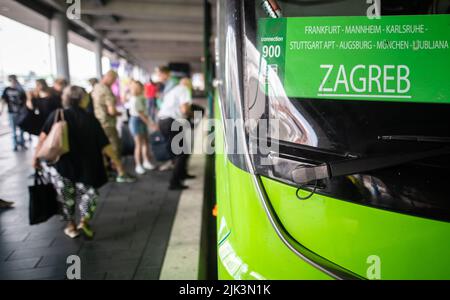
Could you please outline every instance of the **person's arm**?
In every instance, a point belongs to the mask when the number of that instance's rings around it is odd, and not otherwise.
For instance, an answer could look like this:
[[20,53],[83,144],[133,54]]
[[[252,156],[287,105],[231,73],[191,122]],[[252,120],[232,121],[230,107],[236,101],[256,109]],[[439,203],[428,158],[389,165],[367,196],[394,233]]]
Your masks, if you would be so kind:
[[139,112],[139,118],[146,124],[148,128],[151,128],[151,130],[156,131],[159,129],[158,125],[149,118],[145,113],[141,112]]
[[190,92],[187,88],[183,88],[181,93],[180,94],[180,110],[183,116],[187,118],[191,117],[192,113],[191,105],[192,101],[191,93]]
[[6,95],[6,88],[3,92],[3,93],[0,99],[0,114],[2,114],[4,109],[4,105],[7,104],[8,104],[8,99]]
[[141,112],[137,112],[139,113],[139,117],[141,120],[143,122],[148,125],[150,125],[150,121],[148,117],[145,113],[140,111]]
[[26,105],[28,109],[32,110],[34,109],[32,100],[33,98],[33,93],[29,91],[28,93],[27,91],[27,94]]
[[4,100],[2,101],[7,102],[8,100],[7,96],[6,95],[6,90],[7,90],[6,88],[3,92],[0,100]]
[[116,110],[116,100],[114,96],[110,93],[107,94],[105,94],[106,100],[105,98],[105,103],[107,108],[107,112],[109,115],[114,117],[119,116],[122,114]]
[[39,140],[35,150],[32,162],[32,165],[34,169],[39,169],[40,167],[40,162],[38,157],[37,156],[47,136],[48,135],[44,132],[42,132],[39,137]]
[[132,105],[134,105],[134,108],[138,113],[140,120],[149,126],[150,126],[150,120],[147,115],[146,112],[146,102],[147,100],[143,98],[137,97],[133,103],[132,101]]
[[183,116],[188,118],[189,117],[191,116],[192,112],[191,108],[191,104],[188,102],[189,103],[185,103],[181,105],[180,109]]
[[114,105],[109,103],[107,103],[107,111],[110,116],[119,116],[122,114],[118,112],[116,108],[115,103]]

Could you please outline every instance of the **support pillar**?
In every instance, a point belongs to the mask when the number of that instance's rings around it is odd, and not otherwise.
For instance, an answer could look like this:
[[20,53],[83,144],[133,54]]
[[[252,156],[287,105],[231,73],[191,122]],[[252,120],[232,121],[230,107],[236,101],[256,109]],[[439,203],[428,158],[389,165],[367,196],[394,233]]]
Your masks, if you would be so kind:
[[68,57],[68,20],[64,14],[60,13],[55,13],[52,20],[52,33],[54,37],[55,41],[55,50],[57,73],[57,77],[61,77],[70,82],[69,62]]
[[103,48],[102,38],[100,37],[98,37],[95,42],[95,50],[94,48],[96,63],[96,75],[99,80],[102,78],[103,74],[102,66]]

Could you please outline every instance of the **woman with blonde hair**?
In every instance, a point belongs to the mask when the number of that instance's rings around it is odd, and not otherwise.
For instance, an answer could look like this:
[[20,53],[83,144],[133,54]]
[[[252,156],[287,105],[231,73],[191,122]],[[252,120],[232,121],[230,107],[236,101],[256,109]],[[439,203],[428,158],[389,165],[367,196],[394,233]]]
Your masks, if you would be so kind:
[[149,145],[149,138],[148,140],[149,133],[148,128],[154,125],[153,124],[148,115],[148,102],[144,95],[144,87],[142,83],[138,81],[132,81],[130,87],[131,96],[129,102],[130,115],[129,126],[131,133],[134,137],[135,147],[134,153],[135,161],[135,171],[138,175],[142,175],[148,170],[154,170],[155,166],[150,162]]

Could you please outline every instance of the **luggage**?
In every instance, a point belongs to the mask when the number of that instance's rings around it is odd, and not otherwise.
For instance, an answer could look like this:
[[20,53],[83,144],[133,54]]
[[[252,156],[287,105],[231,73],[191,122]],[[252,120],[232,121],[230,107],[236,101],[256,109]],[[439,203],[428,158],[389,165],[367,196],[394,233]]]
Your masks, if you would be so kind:
[[164,162],[173,159],[174,157],[171,150],[170,149],[170,145],[168,140],[162,135],[160,131],[155,131],[157,132],[153,132],[150,136],[150,142],[153,155],[156,160],[160,162]]

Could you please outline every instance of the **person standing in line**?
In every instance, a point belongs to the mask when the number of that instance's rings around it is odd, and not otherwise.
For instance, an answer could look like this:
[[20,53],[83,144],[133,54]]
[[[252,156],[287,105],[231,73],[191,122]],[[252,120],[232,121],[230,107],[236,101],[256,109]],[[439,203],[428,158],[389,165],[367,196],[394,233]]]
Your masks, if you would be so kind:
[[[111,88],[116,81],[118,77],[117,73],[110,69],[103,77],[100,83],[96,84],[92,92],[93,103],[94,109],[94,113],[101,125],[112,146],[113,150],[120,161],[121,153],[121,142],[117,128],[117,117],[122,114],[116,110],[116,98],[113,94]],[[116,182],[121,183],[132,183],[136,181],[135,178],[118,169],[118,175],[116,178]],[[118,168],[117,164],[115,167]]]
[[88,94],[87,94],[85,98],[86,100],[82,105],[83,108],[88,112],[94,114],[94,110],[92,93],[94,89],[95,85],[97,85],[99,82],[97,78],[90,78],[88,81],[90,85],[90,90]]
[[27,100],[26,104],[29,109],[35,111],[36,115],[38,121],[36,125],[39,130],[41,129],[50,114],[57,109],[62,107],[61,104],[61,97],[53,93],[52,90],[44,79],[37,79],[36,82],[36,86],[34,90],[27,93]]
[[161,67],[156,68],[156,73],[159,80],[158,81],[159,84],[157,93],[158,97],[156,105],[158,110],[160,111],[164,97],[165,93],[166,94],[178,85],[178,80],[174,77],[173,77],[169,68],[169,67],[165,66],[161,66]]
[[155,122],[157,108],[156,103],[156,101],[158,93],[158,85],[151,80],[147,83],[145,85],[145,96],[148,102],[148,114],[151,120]]
[[95,86],[95,85],[99,83],[99,80],[97,78],[93,77],[94,78],[90,78],[88,81],[90,85],[91,89],[90,93],[91,92],[92,92]]
[[[162,135],[169,141],[168,145],[174,157],[174,168],[170,182],[169,190],[183,190],[189,188],[183,184],[183,180],[194,178],[194,176],[188,174],[187,169],[189,154],[183,150],[180,154],[175,153],[171,147],[173,139],[180,134],[184,136],[182,140],[185,142],[189,135],[190,125],[187,120],[191,113],[191,108],[192,98],[189,90],[184,84],[179,84],[164,93],[163,98],[163,102],[158,116],[159,118],[159,127]],[[162,67],[160,70],[160,77],[162,82],[169,80],[170,76],[170,73],[167,68]],[[172,128],[178,128],[178,130],[172,130]],[[185,123],[189,124],[186,128]]]
[[131,96],[129,102],[130,117],[129,124],[130,131],[133,136],[135,145],[134,153],[135,161],[135,172],[139,175],[143,175],[148,170],[154,170],[155,166],[151,163],[149,151],[149,142],[148,137],[149,135],[148,128],[153,125],[148,115],[147,101],[143,94],[144,90],[143,84],[138,81],[132,81],[130,88]]
[[57,78],[54,82],[52,89],[53,92],[56,96],[61,97],[64,89],[68,86],[68,83],[66,79],[62,78]]
[[19,145],[23,150],[27,149],[24,138],[24,134],[23,130],[18,127],[17,120],[21,109],[25,106],[26,102],[26,95],[23,89],[17,79],[16,75],[9,75],[8,79],[10,86],[5,89],[2,94],[1,98],[7,105],[10,126],[12,133],[13,147],[13,151],[17,153]]
[[[103,162],[103,154],[111,158],[118,167],[120,172],[124,173],[122,165],[97,119],[79,106],[86,93],[81,87],[69,86],[64,91],[62,97],[64,110],[63,111],[64,119],[67,123],[70,151],[62,156],[56,163],[51,165],[41,161],[37,156],[54,123],[55,117],[60,110],[53,112],[47,119],[40,135],[33,162],[33,167],[37,169],[42,168],[49,177],[63,203],[63,214],[67,223],[64,233],[71,238],[76,238],[81,232],[88,238],[94,238],[94,232],[89,225],[95,211],[99,194],[96,190],[108,182]],[[77,227],[75,220],[77,204],[80,212],[81,219]]]

